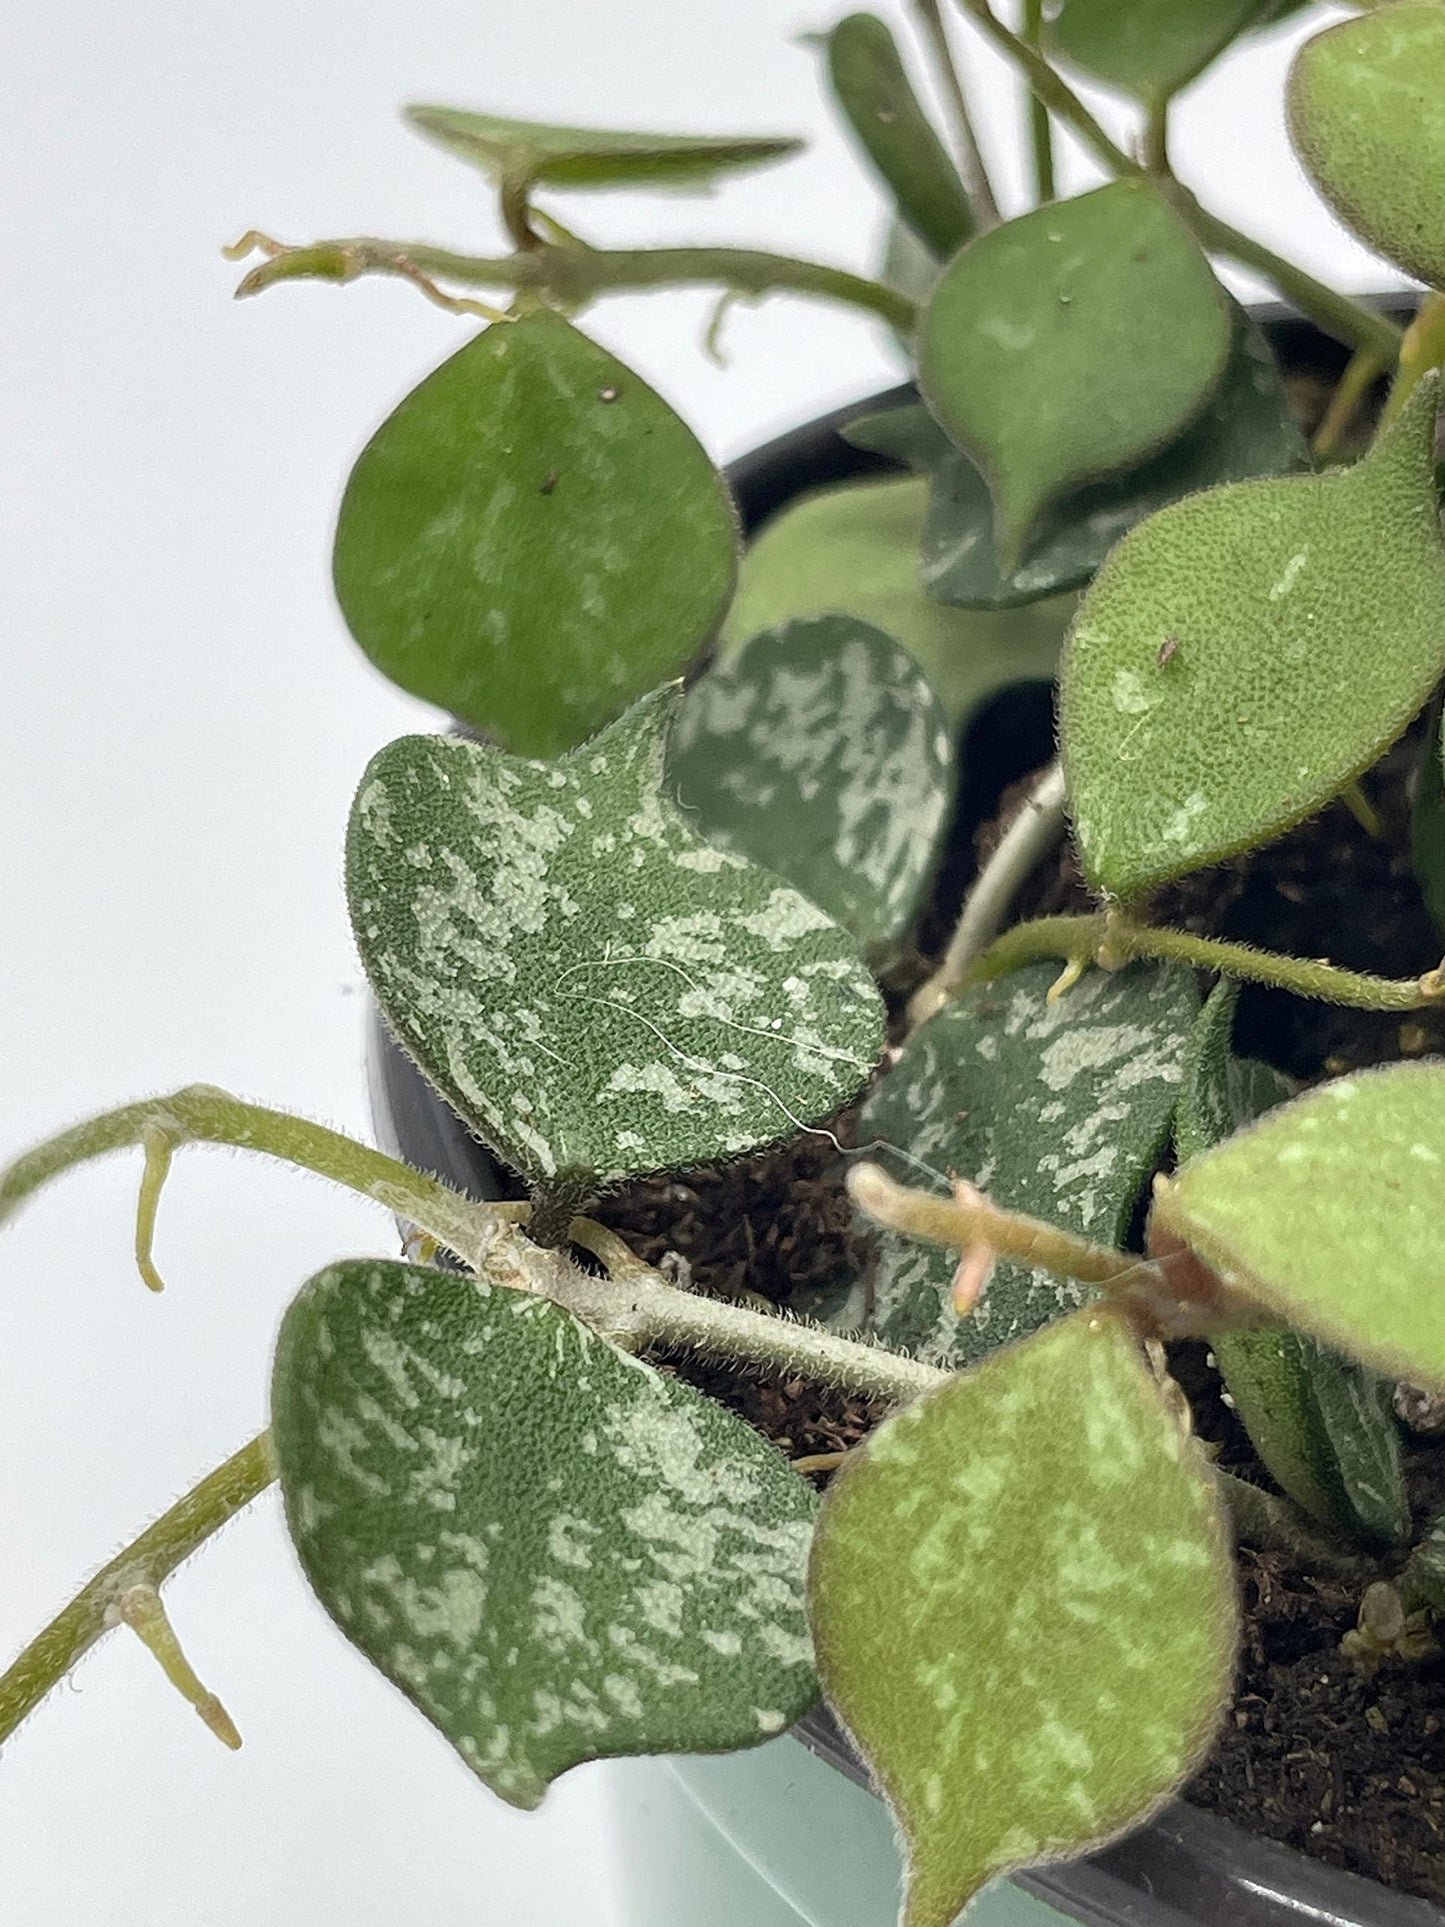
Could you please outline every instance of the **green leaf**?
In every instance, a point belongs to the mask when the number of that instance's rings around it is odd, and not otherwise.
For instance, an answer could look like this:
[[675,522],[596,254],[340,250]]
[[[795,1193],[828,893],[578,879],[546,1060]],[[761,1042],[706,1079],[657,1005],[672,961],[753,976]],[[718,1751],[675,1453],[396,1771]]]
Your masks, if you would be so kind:
[[752,1428],[687,1385],[625,1355],[550,1301],[445,1271],[360,1259],[328,1267],[305,1285],[282,1322],[273,1381],[273,1432],[289,1528],[309,1580],[340,1629],[422,1710],[486,1784],[516,1807],[535,1807],[552,1779],[584,1759],[651,1752],[726,1750],[762,1742],[804,1713],[816,1695],[803,1591],[815,1499],[779,1453]]
[[966,192],[954,164],[915,94],[890,28],[875,15],[859,11],[842,19],[825,38],[831,89],[850,127],[912,230],[939,256],[949,256],[973,234],[976,224]]
[[1238,36],[1271,12],[1270,0],[1142,0],[1067,0],[1046,33],[1046,48],[1052,56],[1148,104],[1162,102],[1193,80]]
[[1445,1238],[1445,1060],[1402,1063],[1335,1080],[1296,1098],[1188,1164],[1155,1200],[1154,1217],[1196,1251],[1232,1291],[1294,1326],[1312,1332],[1357,1359],[1416,1384],[1445,1388],[1445,1295],[1440,1288],[1440,1250]]
[[890,1418],[846,1462],[825,1498],[814,1542],[809,1588],[820,1678],[893,1808],[907,1845],[906,1927],[945,1927],[987,1880],[1015,1868],[1081,1852],[1149,1816],[1200,1760],[1231,1692],[1237,1621],[1232,1560],[1213,1480],[1125,1325],[1093,1309],[1000,1353]]
[[882,1004],[853,941],[820,910],[776,878],[699,839],[664,792],[665,739],[680,695],[673,688],[650,695],[595,740],[552,765],[523,761],[469,741],[408,736],[382,750],[367,769],[350,817],[346,883],[361,959],[390,1026],[455,1108],[511,1165],[537,1179],[577,1170],[600,1180],[743,1153],[835,1110],[869,1074],[882,1046]]
[[[1210,1341],[1233,1404],[1264,1465],[1289,1497],[1320,1522],[1376,1548],[1400,1542],[1408,1533],[1410,1520],[1391,1385],[1304,1335],[1279,1328],[1220,1332]],[[1182,1160],[1197,1156],[1290,1096],[1289,1083],[1267,1064],[1236,1058],[1229,1047],[1239,984],[1224,978],[1209,996],[1190,1041],[1175,1130]]]
[[1017,611],[971,613],[943,609],[926,595],[918,579],[918,552],[927,498],[927,483],[911,477],[837,484],[799,498],[767,524],[746,550],[737,597],[725,625],[724,653],[728,655],[759,631],[775,629],[791,618],[842,613],[873,624],[898,641],[918,662],[952,723],[960,723],[1000,688],[1019,681],[1052,679],[1074,599],[1060,597]]
[[982,234],[951,262],[932,294],[920,326],[920,383],[932,411],[989,480],[1001,568],[1012,575],[1041,513],[1071,487],[1128,468],[1173,440],[1199,414],[1223,374],[1232,342],[1231,306],[1192,234],[1151,185],[1130,179],[1030,213]]
[[721,478],[685,425],[641,380],[553,312],[542,310],[485,329],[421,383],[378,430],[354,468],[342,503],[334,556],[336,590],[348,624],[364,651],[394,682],[487,732],[519,754],[553,755],[579,743],[645,691],[685,667],[717,627],[732,591],[738,546],[734,511]]
[[1007,606],[1081,584],[1094,574],[1111,548],[1130,528],[1172,502],[1220,483],[1289,473],[1309,466],[1305,445],[1293,419],[1273,355],[1257,325],[1236,307],[1234,345],[1223,378],[1198,420],[1164,451],[1124,474],[1070,493],[1045,512],[1016,569],[1008,575],[999,570],[987,484],[964,454],[949,447],[931,471],[932,488],[922,541],[921,578],[929,594],[942,602],[977,607]]
[[[1059,966],[1043,962],[965,992],[915,1033],[863,1107],[858,1142],[882,1141],[882,1163],[911,1184],[957,1175],[969,1178],[1001,1206],[1047,1219],[1098,1242],[1119,1243],[1168,1134],[1198,1000],[1193,973],[1177,966],[1137,965],[1116,973],[1093,971],[1057,1002],[1046,1001]],[[951,1303],[956,1254],[889,1234],[883,1236],[874,1284],[874,1328],[886,1342],[942,1365],[974,1360],[1074,1309],[1091,1296],[1086,1288],[1042,1270],[1000,1262],[974,1315],[961,1320]]]
[[1125,897],[1269,840],[1321,807],[1378,758],[1416,713],[1445,669],[1445,564],[1431,470],[1437,381],[1423,381],[1398,421],[1352,470],[1224,486],[1167,508],[1133,531],[1113,552],[1084,599],[1070,635],[1061,676],[1061,739],[1077,842],[1088,880],[1103,893]]
[[721,174],[749,169],[797,154],[804,144],[795,138],[650,134],[548,125],[441,106],[415,105],[405,108],[405,118],[417,131],[493,176],[526,190],[533,184],[572,188],[660,186],[671,189],[706,185]]
[[1441,717],[1433,712],[1418,765],[1411,823],[1411,851],[1413,872],[1427,910],[1440,937],[1445,942],[1445,770],[1442,765]]
[[796,620],[758,636],[703,678],[686,697],[671,741],[669,767],[681,801],[708,839],[785,878],[863,943],[885,951],[900,939],[916,913],[947,827],[956,778],[949,721],[912,657],[879,630],[847,616]]
[[1287,94],[1290,131],[1297,150],[1318,188],[1346,225],[1402,270],[1435,288],[1445,288],[1445,11],[1434,0],[1402,0],[1335,26],[1304,44],[1291,69]]

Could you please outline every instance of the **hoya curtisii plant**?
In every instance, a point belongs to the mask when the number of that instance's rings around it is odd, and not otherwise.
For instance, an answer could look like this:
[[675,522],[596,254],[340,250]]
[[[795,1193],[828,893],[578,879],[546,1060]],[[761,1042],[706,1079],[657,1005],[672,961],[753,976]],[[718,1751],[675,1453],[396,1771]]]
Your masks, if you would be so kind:
[[[610,1754],[747,1747],[828,1700],[891,1802],[907,1846],[909,1927],[942,1927],[996,1874],[1095,1844],[1146,1817],[1198,1764],[1228,1699],[1237,1631],[1230,1517],[1359,1581],[1362,1653],[1407,1652],[1445,1601],[1445,1531],[1413,1538],[1390,1399],[1394,1380],[1444,1392],[1445,1064],[1426,1058],[1296,1091],[1231,1048],[1239,982],[1401,1014],[1445,1002],[1442,968],[1395,981],[1161,927],[1149,913],[1158,886],[1266,844],[1366,779],[1445,677],[1445,569],[1433,459],[1445,296],[1428,292],[1404,333],[1220,222],[1170,170],[1169,103],[1232,40],[1278,17],[1264,0],[1029,0],[1015,29],[977,0],[962,9],[1027,78],[1038,207],[1001,221],[937,5],[917,0],[953,143],[936,131],[882,22],[854,14],[822,38],[831,87],[897,214],[882,280],[741,249],[594,249],[543,205],[566,188],[701,182],[785,155],[787,141],[612,135],[421,107],[412,120],[492,178],[511,252],[487,259],[364,238],[262,250],[241,288],[391,272],[487,324],[388,418],[350,476],[335,540],[336,591],[357,641],[385,672],[468,727],[390,744],[364,773],[346,837],[346,890],[365,970],[393,1033],[460,1116],[527,1184],[526,1200],[487,1204],[331,1130],[197,1086],[80,1124],[16,1161],[0,1181],[1,1209],[84,1158],[142,1148],[136,1258],[153,1288],[156,1207],[175,1150],[192,1141],[244,1146],[332,1176],[407,1222],[406,1258],[342,1260],[304,1284],[281,1325],[270,1425],[101,1571],[0,1679],[2,1735],[113,1625],[129,1623],[229,1745],[237,1731],[185,1662],[160,1600],[169,1571],[277,1477],[301,1563],[329,1613],[501,1797],[528,1808],[568,1766]],[[809,498],[766,530],[742,567],[728,491],[673,411],[573,319],[608,290],[690,281],[846,300],[886,320],[915,352],[922,400],[852,431],[914,472]],[[589,1212],[608,1187],[814,1131],[867,1087],[849,1189],[882,1238],[870,1294],[819,1325],[701,1296],[649,1266]],[[1342,218],[1430,290],[1445,285],[1445,6],[1396,0],[1308,40],[1289,82],[1297,148]],[[909,941],[954,805],[961,727],[995,689],[1054,670],[1062,626],[1061,750],[979,877],[933,974],[909,965]],[[773,1445],[659,1359],[808,1377],[893,1409],[819,1497]],[[1215,279],[1212,257],[1251,265],[1354,352],[1309,451],[1262,336]],[[1282,1500],[1226,1476],[1195,1440],[1162,1341],[1207,1336]],[[999,927],[1067,815],[1097,912]],[[1415,859],[1429,901],[1445,901],[1445,773],[1431,732],[1420,780]],[[1072,68],[1125,92],[1141,107],[1139,155],[1113,143],[1070,86]],[[1064,122],[1114,178],[1056,201],[1051,138]],[[913,982],[905,1037],[885,1054],[883,997]],[[1146,1251],[1122,1248],[1139,1199],[1152,1188]],[[1356,420],[1381,374],[1392,382],[1377,432]]]

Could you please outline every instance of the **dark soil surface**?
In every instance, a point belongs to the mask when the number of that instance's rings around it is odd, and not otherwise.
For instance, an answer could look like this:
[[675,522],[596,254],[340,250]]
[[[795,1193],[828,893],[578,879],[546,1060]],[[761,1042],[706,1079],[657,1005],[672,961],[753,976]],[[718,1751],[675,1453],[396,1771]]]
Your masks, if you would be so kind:
[[[1189,1800],[1299,1850],[1445,1906],[1445,1661],[1386,1662],[1366,1671],[1339,1651],[1341,1637],[1354,1626],[1362,1583],[1318,1578],[1279,1553],[1242,1545],[1238,1561],[1245,1618],[1237,1697],[1213,1756],[1186,1792]],[[1417,730],[1365,782],[1384,833],[1373,836],[1339,803],[1261,853],[1174,885],[1151,906],[1155,920],[1391,975],[1414,975],[1438,960],[1441,946],[1415,890],[1406,853],[1410,785],[1421,739]],[[634,1184],[607,1197],[595,1212],[652,1262],[683,1266],[694,1290],[807,1307],[820,1289],[867,1268],[871,1243],[853,1221],[841,1183],[845,1158],[826,1135],[814,1133],[747,1160]],[[1402,1018],[1338,1010],[1251,987],[1241,996],[1235,1044],[1304,1083],[1360,1065],[1445,1050],[1445,1012]],[[794,1459],[837,1454],[863,1436],[879,1415],[864,1400],[689,1364],[686,1376],[760,1427]],[[1174,1366],[1194,1405],[1197,1427],[1234,1473],[1269,1486],[1202,1346],[1175,1347]],[[986,854],[1023,792],[1018,767],[995,769],[995,820],[975,827],[967,808],[922,941],[945,932],[976,855]],[[1023,916],[1090,908],[1066,848],[1024,893]],[[1422,1519],[1445,1503],[1445,1440],[1415,1438],[1410,1454],[1412,1494]],[[846,1113],[827,1128],[848,1145],[852,1121]]]

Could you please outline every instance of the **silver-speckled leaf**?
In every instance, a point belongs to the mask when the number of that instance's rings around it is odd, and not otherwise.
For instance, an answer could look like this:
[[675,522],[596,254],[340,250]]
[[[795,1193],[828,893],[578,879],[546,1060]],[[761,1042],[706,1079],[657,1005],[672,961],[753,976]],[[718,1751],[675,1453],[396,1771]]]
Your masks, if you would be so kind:
[[391,1028],[456,1108],[507,1161],[536,1179],[576,1170],[601,1180],[741,1153],[833,1111],[868,1077],[882,1046],[882,1003],[853,940],[796,890],[697,836],[664,791],[665,738],[680,695],[674,686],[648,696],[599,737],[548,766],[462,740],[404,737],[373,758],[354,804],[347,842],[347,884],[354,930],[368,976]]
[[952,800],[955,771],[949,722],[914,658],[880,630],[849,616],[792,621],[756,637],[703,678],[687,695],[671,739],[669,766],[680,800],[703,835],[785,878],[867,945],[885,949],[906,930],[933,869]]
[[1082,1312],[952,1379],[884,1423],[847,1461],[824,1500],[809,1571],[812,1614],[822,1688],[853,1735],[902,1827],[908,1863],[903,1927],[947,1927],[981,1885],[1012,1868],[1075,1854],[1146,1818],[1198,1763],[1231,1691],[1237,1617],[1232,1558],[1212,1475],[1125,1324],[1103,1310]]
[[289,1527],[308,1578],[339,1627],[433,1722],[486,1784],[517,1807],[535,1807],[552,1779],[584,1759],[649,1752],[729,1750],[765,1740],[802,1714],[816,1695],[803,1593],[814,1494],[758,1432],[689,1386],[623,1354],[552,1302],[445,1271],[360,1259],[326,1268],[305,1286],[282,1322],[273,1383],[273,1430]]
[[[1046,1219],[1102,1243],[1118,1243],[1167,1136],[1198,999],[1192,972],[1173,965],[1136,965],[1119,973],[1091,972],[1055,1004],[1045,1000],[1060,966],[1042,962],[966,992],[915,1033],[862,1112],[858,1142],[880,1140],[907,1157],[883,1152],[879,1160],[912,1185],[955,1175],[969,1179],[1001,1205]],[[955,1313],[950,1290],[957,1254],[885,1233],[875,1274],[873,1328],[889,1343],[946,1366],[968,1363],[1080,1306],[1090,1295],[1083,1286],[1016,1264],[998,1264],[979,1308],[966,1320]]]

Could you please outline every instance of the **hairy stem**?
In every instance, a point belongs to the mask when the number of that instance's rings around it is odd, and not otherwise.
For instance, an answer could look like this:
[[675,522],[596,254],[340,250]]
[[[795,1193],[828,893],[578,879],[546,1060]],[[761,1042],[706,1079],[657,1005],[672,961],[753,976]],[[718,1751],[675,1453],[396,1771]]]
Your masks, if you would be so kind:
[[[1353,347],[1384,354],[1393,362],[1402,332],[1383,317],[1324,284],[1204,209],[1193,195],[1172,178],[1159,184],[1205,248],[1259,272],[1302,312],[1317,322],[1327,333]],[[987,0],[959,0],[966,11],[1023,72],[1038,99],[1060,120],[1071,127],[1093,154],[1114,176],[1147,177],[1146,168],[1116,144],[1089,109],[1041,54],[995,16]]]
[[931,54],[938,81],[951,113],[960,173],[980,231],[997,224],[1002,217],[980,147],[957,58],[949,39],[938,0],[914,0],[922,32]]
[[1354,1580],[1377,1568],[1374,1562],[1353,1553],[1325,1535],[1292,1503],[1241,1478],[1216,1468],[1215,1475],[1239,1540],[1247,1545],[1281,1554],[1313,1572]]
[[908,1006],[909,1023],[915,1029],[941,1008],[966,980],[969,968],[995,937],[1019,888],[1059,840],[1065,825],[1065,786],[1061,763],[1056,759],[1033,786],[999,843],[979,873],[966,898],[958,922],[939,968],[914,994]]
[[495,1208],[470,1200],[440,1181],[320,1124],[238,1099],[217,1087],[195,1084],[161,1098],[145,1100],[89,1119],[35,1147],[0,1173],[0,1223],[42,1184],[74,1166],[128,1146],[146,1146],[147,1170],[137,1222],[137,1251],[148,1283],[159,1286],[148,1256],[159,1184],[175,1147],[188,1142],[209,1142],[259,1152],[323,1175],[409,1220],[464,1259],[468,1259],[497,1214]]
[[1445,1002],[1445,965],[1414,978],[1388,979],[1335,967],[1324,960],[1303,959],[1255,950],[1249,946],[1135,922],[1114,910],[1083,916],[1056,916],[1019,924],[1005,933],[969,968],[968,982],[989,981],[1040,958],[1056,957],[1074,964],[1117,968],[1134,959],[1176,960],[1202,969],[1282,988],[1303,997],[1364,1010],[1409,1011]]
[[158,1587],[185,1559],[277,1477],[268,1433],[262,1433],[219,1467],[107,1564],[23,1651],[0,1679],[0,1741],[6,1738],[107,1630],[128,1616],[123,1606],[127,1596]]
[[368,237],[328,240],[297,247],[285,247],[254,230],[227,253],[232,259],[258,248],[269,257],[245,276],[235,291],[238,298],[250,297],[283,280],[318,279],[347,282],[367,274],[397,275],[413,280],[434,276],[468,285],[552,296],[568,307],[580,307],[599,295],[623,290],[686,284],[719,284],[749,297],[784,292],[831,300],[862,309],[906,332],[915,324],[916,304],[892,288],[841,269],[763,251],[710,246],[604,250],[544,242],[499,258],[468,255],[421,243],[399,243]]
[[[1052,127],[1048,105],[1029,82],[1028,91],[1029,134],[1036,202],[1041,205],[1054,199],[1056,191],[1056,174]],[[1043,0],[1024,0],[1022,39],[1033,51],[1041,55],[1043,20]]]

